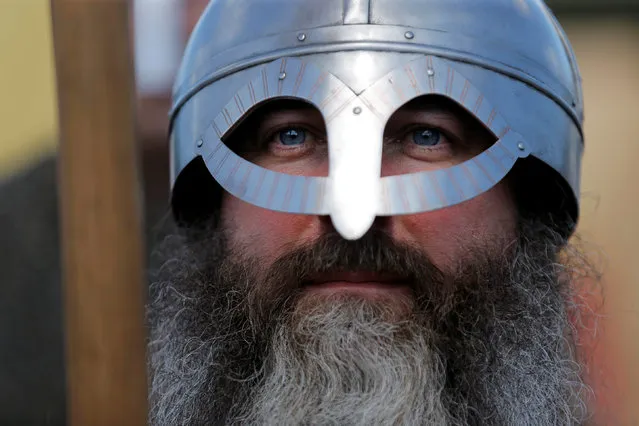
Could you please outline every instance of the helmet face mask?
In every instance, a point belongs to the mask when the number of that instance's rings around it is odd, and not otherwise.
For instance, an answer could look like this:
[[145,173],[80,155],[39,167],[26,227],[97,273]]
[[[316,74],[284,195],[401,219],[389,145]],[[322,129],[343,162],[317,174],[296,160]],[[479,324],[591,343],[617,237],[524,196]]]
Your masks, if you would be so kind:
[[[188,50],[176,87],[172,119],[173,209],[180,210],[181,174],[194,159],[201,158],[208,172],[225,191],[247,202],[266,209],[297,214],[330,215],[336,230],[346,239],[357,239],[366,233],[376,217],[419,213],[445,208],[471,199],[490,189],[504,178],[519,160],[531,156],[554,175],[566,194],[566,209],[576,221],[581,152],[583,148],[580,117],[580,101],[569,100],[571,91],[564,91],[565,72],[553,80],[537,65],[518,76],[517,66],[540,58],[526,58],[523,52],[511,52],[511,61],[504,64],[458,49],[450,49],[450,44],[468,36],[455,34],[444,40],[433,30],[377,24],[336,25],[295,32],[295,48],[288,48],[290,34],[254,38],[203,60],[214,49],[205,39],[207,24],[230,7],[230,2],[213,2],[205,13]],[[385,125],[395,112],[411,101],[427,95],[446,97],[462,107],[494,134],[497,142],[472,158],[445,168],[428,169],[415,173],[381,177]],[[310,104],[319,111],[325,123],[328,149],[328,176],[313,176],[304,172],[293,175],[262,167],[240,156],[224,143],[230,133],[258,107],[277,99],[293,99]],[[567,67],[573,77],[578,74],[548,11],[536,17],[541,20],[535,29],[549,31],[540,39],[555,37],[554,61]],[[255,50],[265,42],[270,37],[271,49]],[[318,6],[307,2],[294,7],[310,9]],[[387,1],[371,1],[368,6],[376,4],[383,10]],[[218,66],[222,53],[226,53],[227,65]],[[546,7],[535,1],[528,1],[537,10]],[[494,49],[500,60],[509,58],[500,50]],[[498,1],[486,1],[486,6],[500,7]],[[406,0],[408,10],[418,2]],[[420,3],[445,3],[425,0]],[[581,92],[575,88],[575,100]]]

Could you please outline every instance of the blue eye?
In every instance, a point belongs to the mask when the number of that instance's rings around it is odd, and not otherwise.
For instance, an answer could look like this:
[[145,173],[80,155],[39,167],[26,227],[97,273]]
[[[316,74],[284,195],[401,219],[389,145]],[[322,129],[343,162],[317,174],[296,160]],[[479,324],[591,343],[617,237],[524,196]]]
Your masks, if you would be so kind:
[[429,128],[423,128],[413,132],[413,140],[417,145],[422,146],[435,146],[439,144],[441,140],[442,136],[441,132],[435,129]]
[[306,134],[305,130],[298,128],[289,128],[284,130],[279,133],[279,139],[282,144],[286,146],[294,146],[303,144],[306,140]]

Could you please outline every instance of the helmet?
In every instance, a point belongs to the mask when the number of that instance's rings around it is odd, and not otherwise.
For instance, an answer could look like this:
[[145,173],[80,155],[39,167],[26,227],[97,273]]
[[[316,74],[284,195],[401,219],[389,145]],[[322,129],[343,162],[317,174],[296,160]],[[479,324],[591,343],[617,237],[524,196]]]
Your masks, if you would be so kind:
[[[376,216],[410,214],[435,210],[461,203],[490,189],[514,169],[522,169],[518,197],[524,199],[540,196],[535,205],[577,221],[580,169],[583,146],[583,102],[579,72],[569,42],[550,10],[539,0],[212,0],[189,41],[175,85],[171,122],[172,209],[178,220],[190,221],[218,204],[220,188],[247,202],[273,211],[330,216],[336,229],[346,239],[357,239],[367,232]],[[384,125],[396,110],[411,100],[426,95],[444,96],[460,105],[495,135],[496,143],[472,159],[443,169],[380,177]],[[228,135],[259,106],[276,99],[296,99],[316,107],[324,119],[328,143],[328,176],[291,175],[262,167],[238,155],[225,142]]]

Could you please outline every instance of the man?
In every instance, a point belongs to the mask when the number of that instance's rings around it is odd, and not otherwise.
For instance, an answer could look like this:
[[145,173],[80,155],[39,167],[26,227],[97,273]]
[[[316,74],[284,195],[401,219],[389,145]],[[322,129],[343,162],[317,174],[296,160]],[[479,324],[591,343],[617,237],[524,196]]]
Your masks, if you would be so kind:
[[579,314],[574,277],[579,256],[566,245],[577,221],[583,119],[580,80],[571,46],[551,13],[540,0],[403,0],[247,1],[217,0],[210,3],[194,32],[175,86],[172,119],[172,207],[179,228],[161,245],[149,306],[152,423],[157,424],[412,424],[533,425],[580,424],[587,422],[589,388],[584,384],[574,325]]
[[[43,159],[0,185],[0,222],[3,226],[0,241],[0,257],[2,273],[0,283],[0,425],[65,425],[65,391],[63,312],[60,261],[60,236],[58,230],[58,206],[56,180],[56,158],[52,156]],[[168,205],[166,188],[168,161],[166,137],[167,115],[170,105],[170,85],[174,76],[170,63],[176,69],[187,37],[205,4],[205,0],[137,0],[135,4],[136,54],[137,58],[139,98],[138,118],[145,193],[148,243],[152,244],[158,231],[158,219],[166,215]],[[157,45],[158,34],[164,35],[165,45]]]

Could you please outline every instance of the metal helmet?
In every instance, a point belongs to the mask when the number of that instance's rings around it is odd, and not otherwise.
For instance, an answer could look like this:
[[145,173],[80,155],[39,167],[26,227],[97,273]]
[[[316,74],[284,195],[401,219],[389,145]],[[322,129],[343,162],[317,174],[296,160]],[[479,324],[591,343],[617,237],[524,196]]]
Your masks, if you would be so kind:
[[[210,3],[191,37],[174,88],[174,102],[171,114],[172,205],[175,216],[182,219],[196,218],[201,209],[219,204],[219,187],[244,201],[266,209],[299,214],[330,215],[336,230],[346,239],[357,239],[367,232],[376,216],[411,214],[435,210],[461,203],[489,190],[515,168],[522,168],[519,198],[542,196],[544,209],[561,213],[577,222],[580,167],[583,148],[583,104],[579,72],[569,42],[550,10],[539,0],[216,0]],[[458,103],[495,135],[496,142],[476,157],[448,168],[384,177],[380,174],[384,128],[390,116],[408,101],[426,95],[440,95]],[[285,174],[259,166],[236,154],[225,142],[227,137],[256,107],[279,98],[300,100],[317,108],[324,119],[328,144],[328,177]]]

